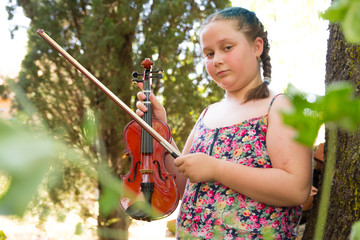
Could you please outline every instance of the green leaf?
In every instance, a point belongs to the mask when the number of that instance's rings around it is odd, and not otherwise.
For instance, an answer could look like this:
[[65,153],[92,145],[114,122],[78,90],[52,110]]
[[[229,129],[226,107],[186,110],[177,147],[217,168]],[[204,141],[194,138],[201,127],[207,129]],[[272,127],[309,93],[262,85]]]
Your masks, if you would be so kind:
[[307,146],[312,146],[317,136],[319,128],[322,124],[322,116],[320,108],[318,102],[311,103],[306,99],[306,95],[296,89],[293,85],[289,84],[288,88],[287,93],[292,99],[293,106],[294,108],[292,112],[283,112],[283,117],[284,123],[295,128],[297,131],[297,135],[294,137],[297,141]]
[[353,87],[349,83],[343,82],[339,82],[330,85],[327,89],[327,93],[322,100],[323,102],[323,117],[324,122],[334,122],[340,127],[346,130],[351,131],[355,130],[360,122],[360,99],[353,99]]
[[270,227],[265,227],[263,230],[264,240],[271,240],[275,239],[275,235],[276,233],[274,229]]
[[28,204],[32,199],[37,190],[38,187],[44,178],[49,169],[50,163],[53,158],[53,154],[56,148],[56,144],[53,140],[43,136],[41,138],[35,136],[35,133],[28,131],[16,124],[12,127],[3,123],[0,123],[0,129],[5,130],[0,136],[0,169],[4,171],[9,177],[10,183],[6,192],[0,197],[0,214],[16,215],[21,216],[23,215]]
[[83,231],[82,223],[80,222],[76,224],[75,231],[75,235],[80,235],[84,232]]
[[356,222],[355,224],[353,224],[350,236],[350,240],[359,240],[360,238],[360,221]]
[[103,164],[99,164],[97,167],[98,176],[98,180],[101,184],[101,188],[103,189],[99,199],[99,209],[100,213],[106,216],[107,215],[112,211],[119,207],[119,202],[121,194],[120,189],[122,185],[122,184],[118,177],[115,176],[109,167]]
[[1,229],[0,231],[0,240],[5,240],[7,238],[3,231]]
[[323,14],[321,14],[322,18],[326,19],[333,23],[340,23],[345,37],[347,41],[355,43],[360,43],[360,0],[335,0],[332,4]]
[[347,12],[346,16],[341,24],[344,34],[346,38],[349,42],[358,43],[360,43],[360,2],[357,2],[353,1],[350,7]]
[[332,3],[332,4],[322,15],[321,13],[322,18],[323,18],[332,22],[342,21],[345,17],[348,10],[350,6],[350,0],[337,0]]
[[85,116],[85,120],[83,122],[81,130],[85,140],[86,144],[89,145],[93,144],[96,138],[97,131],[96,116],[93,110],[88,109],[86,112]]
[[330,85],[327,89],[325,96],[317,96],[315,102],[309,102],[307,99],[306,94],[299,91],[291,84],[288,87],[287,93],[292,99],[293,106],[294,108],[292,112],[284,112],[283,115],[284,123],[295,128],[297,131],[296,140],[305,145],[312,146],[316,138],[320,126],[325,123],[334,122],[339,127],[349,131],[352,131],[356,129],[360,123],[360,99],[354,99],[352,95],[353,91],[353,87],[349,84],[344,82],[338,82]]
[[114,191],[106,186],[104,186],[103,189],[103,191],[100,197],[99,202],[99,209],[102,214],[103,215],[107,216],[109,214],[115,209],[118,207],[118,203],[120,198],[120,194],[118,192]]

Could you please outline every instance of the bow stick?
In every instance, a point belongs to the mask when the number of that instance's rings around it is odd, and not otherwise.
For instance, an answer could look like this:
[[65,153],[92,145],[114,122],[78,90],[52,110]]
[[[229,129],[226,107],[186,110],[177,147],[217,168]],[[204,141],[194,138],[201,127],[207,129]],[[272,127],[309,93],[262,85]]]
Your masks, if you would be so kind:
[[41,29],[38,29],[37,32],[40,36],[52,46],[63,56],[90,80],[101,90],[110,98],[130,116],[134,120],[143,128],[157,141],[175,158],[176,158],[182,154],[150,126],[140,117],[122,101],[114,94],[94,76],[69,54],[50,37]]

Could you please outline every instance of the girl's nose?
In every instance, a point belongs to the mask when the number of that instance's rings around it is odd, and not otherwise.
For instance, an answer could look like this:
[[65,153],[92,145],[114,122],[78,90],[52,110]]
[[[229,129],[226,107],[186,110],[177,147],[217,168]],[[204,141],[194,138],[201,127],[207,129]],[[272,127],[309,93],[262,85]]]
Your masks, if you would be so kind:
[[220,54],[214,54],[214,62],[213,60],[214,66],[217,66],[223,64],[223,56]]

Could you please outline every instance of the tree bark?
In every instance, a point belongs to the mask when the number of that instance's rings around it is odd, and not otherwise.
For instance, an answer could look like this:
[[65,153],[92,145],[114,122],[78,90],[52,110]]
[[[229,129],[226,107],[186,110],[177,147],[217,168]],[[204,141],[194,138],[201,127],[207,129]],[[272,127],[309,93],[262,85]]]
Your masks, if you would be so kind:
[[[331,240],[337,240],[348,239],[353,223],[360,219],[360,127],[355,132],[351,133],[339,130],[338,134],[336,150],[336,165],[334,173],[333,182],[327,220],[324,235],[324,239]],[[339,25],[330,25],[330,36],[328,42],[328,46],[325,84],[328,85],[334,82],[341,81],[348,81],[354,85],[354,96],[359,98],[360,78],[360,45],[351,44],[346,42]],[[318,216],[319,198],[321,194],[321,183],[319,192],[315,198],[314,207],[311,212],[305,231],[303,238],[305,240],[313,238],[315,230],[316,219],[322,216]],[[333,147],[327,145],[328,135],[326,130],[325,140],[326,138],[325,149],[325,167],[326,165],[326,152],[328,148]]]

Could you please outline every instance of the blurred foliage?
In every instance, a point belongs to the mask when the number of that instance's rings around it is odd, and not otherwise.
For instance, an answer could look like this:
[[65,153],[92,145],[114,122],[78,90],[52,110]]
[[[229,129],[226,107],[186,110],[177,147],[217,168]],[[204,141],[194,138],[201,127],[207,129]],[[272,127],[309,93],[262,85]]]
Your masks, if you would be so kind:
[[75,229],[75,235],[81,235],[83,231],[82,223],[77,223]]
[[341,128],[348,131],[355,131],[360,123],[360,99],[354,99],[352,85],[346,82],[336,82],[328,87],[325,95],[323,96],[310,97],[307,94],[296,89],[293,85],[289,84],[286,93],[292,98],[292,102],[294,106],[294,111],[283,113],[284,119],[284,123],[293,127],[297,130],[296,140],[305,145],[312,147],[315,141],[321,125],[325,123],[334,123]]
[[174,220],[167,221],[167,222],[166,226],[169,231],[174,235],[176,234],[176,219],[172,219]]
[[[48,197],[52,198],[52,191],[56,191],[64,175],[64,169],[68,164],[78,171],[84,172],[91,178],[98,178],[93,167],[82,151],[68,146],[59,135],[53,136],[50,132],[47,125],[38,115],[33,105],[28,100],[23,92],[12,82],[8,82],[12,91],[17,94],[19,103],[25,111],[18,111],[16,115],[10,119],[0,119],[0,177],[1,181],[0,198],[0,214],[5,215],[10,215],[23,216],[28,209],[31,201],[34,207],[42,201],[39,190],[40,188],[48,190],[49,195]],[[53,199],[54,203],[60,199]],[[94,124],[88,128],[94,127]],[[56,198],[59,196],[55,194]]]
[[351,233],[350,238],[350,240],[359,240],[360,238],[360,221],[356,222],[355,224],[353,224]]
[[335,0],[332,4],[322,15],[323,18],[328,20],[331,22],[337,22],[341,25],[345,38],[350,42],[356,43],[360,43],[360,0]]
[[[0,169],[5,172],[5,176],[9,179],[10,183],[0,200],[0,214],[10,214],[23,215],[29,202],[32,200],[33,196],[36,191],[38,186],[42,181],[49,169],[49,159],[53,159],[53,155],[56,151],[57,146],[49,138],[41,136],[37,136],[31,131],[18,124],[11,125],[5,122],[0,122],[0,130],[1,134],[0,145]],[[21,197],[19,197],[19,192],[21,192]]]
[[[93,163],[83,151],[67,144],[58,136],[53,136],[43,120],[38,115],[30,103],[24,104],[27,100],[20,90],[15,87],[14,89],[25,112],[20,111],[11,119],[0,119],[0,215],[23,216],[28,211],[35,211],[41,220],[49,215],[51,211],[58,210],[58,221],[64,221],[66,217],[66,211],[76,209],[68,202],[75,201],[89,205],[81,207],[78,214],[86,218],[90,217],[95,213],[90,213],[93,207],[84,201],[94,189],[85,189],[90,184],[85,181],[91,181],[102,185],[113,192],[118,200],[120,195],[120,181],[106,164]],[[79,188],[74,197],[69,198],[69,194],[54,194],[53,191],[65,188],[63,179],[66,175],[64,171],[69,168],[83,177],[84,185],[72,186],[76,189]],[[94,112],[89,111],[82,127],[88,137],[96,127],[96,120]],[[113,198],[100,202],[110,211],[118,207],[113,204],[118,202]],[[74,234],[80,236],[83,232],[83,226],[80,221],[74,228]],[[60,205],[58,209],[48,202],[49,198]],[[96,137],[91,136],[91,141],[90,145],[97,141]],[[45,197],[43,189],[48,189]],[[101,204],[99,208],[105,208]]]
[[266,228],[265,227],[263,233],[264,235],[264,240],[274,240],[276,235],[276,233],[274,229],[270,227]]
[[5,240],[7,238],[3,231],[1,229],[0,231],[0,240]]

